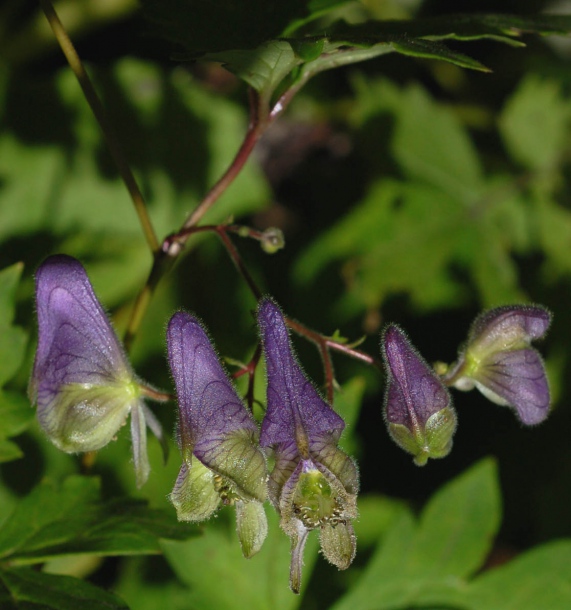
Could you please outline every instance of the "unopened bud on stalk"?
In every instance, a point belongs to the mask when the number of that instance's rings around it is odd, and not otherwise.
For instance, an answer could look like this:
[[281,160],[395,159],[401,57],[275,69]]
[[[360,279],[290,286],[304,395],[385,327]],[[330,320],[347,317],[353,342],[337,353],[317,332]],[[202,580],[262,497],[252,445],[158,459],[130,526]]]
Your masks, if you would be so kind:
[[383,333],[381,345],[387,376],[384,406],[384,413],[390,435],[399,446],[414,456],[415,463],[420,466],[425,465],[429,458],[443,458],[450,452],[457,421],[450,394],[435,373],[411,344],[403,331],[396,324],[390,324]]

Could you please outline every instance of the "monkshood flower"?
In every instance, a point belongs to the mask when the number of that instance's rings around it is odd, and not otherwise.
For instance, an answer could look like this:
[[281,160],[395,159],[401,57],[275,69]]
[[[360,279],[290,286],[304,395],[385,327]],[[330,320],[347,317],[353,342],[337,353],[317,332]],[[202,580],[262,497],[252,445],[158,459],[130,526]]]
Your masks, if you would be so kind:
[[403,331],[396,324],[389,324],[383,333],[381,346],[387,376],[384,406],[384,414],[390,435],[399,446],[414,456],[415,463],[420,466],[425,465],[429,458],[443,458],[450,452],[452,445],[452,438],[456,428],[457,420],[449,393],[436,374],[411,344]]
[[142,400],[142,389],[100,303],[95,295],[84,268],[76,259],[65,255],[55,255],[45,260],[36,272],[36,304],[39,331],[38,344],[29,390],[31,401],[36,404],[39,423],[53,443],[60,449],[69,453],[93,451],[100,449],[112,440],[131,413],[131,432],[137,485],[141,486],[147,479],[150,470],[146,446],[146,425],[162,440],[161,425]]
[[337,444],[345,423],[322,398],[303,372],[294,355],[289,336],[281,311],[274,302],[267,298],[259,305],[258,318],[265,355],[267,371],[267,411],[261,427],[260,446],[273,448],[275,455],[275,465],[268,484],[269,497],[281,518],[281,527],[291,539],[292,555],[290,573],[290,586],[296,594],[300,590],[304,548],[309,532],[319,528],[321,549],[325,557],[341,570],[349,567],[355,555],[356,541],[351,520],[357,516],[358,471],[353,460],[338,448]]
[[542,338],[548,330],[551,320],[551,312],[540,306],[534,305],[528,306],[518,305],[500,307],[489,310],[478,316],[471,327],[467,341],[457,360],[443,376],[445,382],[461,390],[470,390],[476,387],[489,399],[496,404],[512,407],[523,424],[530,425],[540,424],[549,414],[550,396],[546,374],[541,356],[531,345],[531,341]]
[[176,312],[168,323],[167,338],[169,362],[176,386],[179,410],[178,439],[182,454],[183,463],[170,498],[177,511],[179,520],[198,522],[209,518],[221,504],[235,504],[238,534],[244,555],[249,558],[260,549],[267,533],[267,523],[263,505],[267,495],[267,473],[266,460],[258,445],[259,430],[253,418],[240,399],[222,366],[206,333],[196,318],[184,312]]

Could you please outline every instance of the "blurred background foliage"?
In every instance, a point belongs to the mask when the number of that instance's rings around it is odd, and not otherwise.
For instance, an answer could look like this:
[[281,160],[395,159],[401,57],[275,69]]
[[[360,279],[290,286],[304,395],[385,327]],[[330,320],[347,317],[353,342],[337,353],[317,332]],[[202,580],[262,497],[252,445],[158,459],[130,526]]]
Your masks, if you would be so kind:
[[[438,487],[487,455],[496,457],[504,509],[500,534],[490,561],[499,562],[537,544],[571,534],[570,356],[571,240],[571,45],[568,38],[526,36],[523,50],[486,40],[450,44],[494,70],[489,74],[462,70],[454,65],[393,54],[319,75],[300,92],[286,113],[266,133],[243,172],[204,221],[218,223],[231,216],[260,230],[275,225],[285,231],[286,249],[271,257],[263,253],[256,242],[235,238],[242,257],[263,290],[274,296],[286,313],[321,332],[365,339],[362,349],[377,357],[380,328],[389,320],[401,323],[426,359],[452,361],[471,321],[482,308],[516,302],[541,302],[554,312],[553,328],[543,346],[555,404],[549,420],[538,429],[522,429],[510,411],[489,405],[481,395],[456,395],[460,423],[451,456],[420,469],[390,441],[381,416],[382,379],[364,364],[334,356],[345,416],[353,420],[346,443],[359,460],[362,479],[360,550],[355,567],[341,575],[320,561],[302,599],[304,608],[325,608],[348,588],[355,594],[338,607],[366,607],[352,587],[366,566],[374,544],[384,532],[414,537],[412,515]],[[62,251],[80,259],[120,332],[125,329],[135,296],[145,281],[152,261],[133,209],[91,113],[35,2],[5,0],[0,6],[0,264],[0,280],[0,450],[0,523],[45,478],[57,481],[82,470],[80,459],[59,453],[41,434],[24,394],[34,352],[33,272],[46,255]],[[160,239],[176,230],[226,168],[239,146],[247,124],[246,87],[218,64],[173,62],[179,47],[161,38],[133,0],[63,0],[55,5],[91,74],[147,200],[152,220]],[[254,607],[294,608],[301,602],[287,590],[288,544],[275,522],[267,556],[243,563],[225,511],[198,541],[164,543],[165,558],[76,559],[52,566],[53,572],[90,577],[92,582],[113,588],[134,608],[229,608],[243,579],[255,580],[262,564],[267,571],[268,591],[250,587],[244,594]],[[204,319],[222,356],[248,362],[257,341],[252,312],[256,303],[215,236],[202,235],[190,241],[176,269],[160,283],[131,352],[137,372],[159,388],[172,388],[165,361],[164,329],[169,316],[181,306]],[[152,507],[170,509],[167,498],[179,467],[176,444],[165,468],[157,442],[150,440],[152,471],[149,483],[138,493],[134,488],[128,437],[124,434],[99,454],[90,472],[101,476],[103,498],[132,494],[148,499]],[[454,2],[443,0],[363,0],[359,2],[321,2],[349,20],[403,18],[480,11],[529,13],[570,8],[536,0]],[[294,339],[304,365],[319,383],[324,377],[316,350],[302,340]],[[175,428],[175,408],[170,404],[154,409],[168,431]],[[200,565],[213,548],[227,565],[218,572]],[[226,598],[209,598],[218,581],[225,582]],[[417,603],[397,596],[392,608]],[[307,582],[316,549],[307,554]],[[484,559],[468,561],[473,572]]]

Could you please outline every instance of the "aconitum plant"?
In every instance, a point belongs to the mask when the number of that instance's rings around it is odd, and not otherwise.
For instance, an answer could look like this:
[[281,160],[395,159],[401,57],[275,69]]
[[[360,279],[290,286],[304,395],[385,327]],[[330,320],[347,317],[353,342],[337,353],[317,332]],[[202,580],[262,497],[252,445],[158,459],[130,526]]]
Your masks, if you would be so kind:
[[[218,63],[205,70],[132,58],[84,70],[50,0],[39,2],[85,93],[84,100],[70,71],[43,75],[5,59],[28,49],[18,13],[14,41],[9,13],[0,35],[5,129],[0,135],[0,229],[8,238],[0,251],[16,263],[0,273],[0,462],[23,460],[0,470],[0,608],[47,608],[210,610],[259,609],[406,610],[410,608],[565,610],[571,606],[571,539],[528,550],[513,535],[508,550],[518,557],[495,569],[507,530],[523,530],[517,522],[502,523],[501,482],[532,464],[541,485],[510,485],[504,515],[518,513],[523,500],[542,508],[537,538],[549,537],[554,505],[564,517],[566,480],[552,485],[568,453],[565,410],[551,404],[568,390],[562,383],[569,323],[565,320],[571,217],[563,198],[569,167],[569,94],[551,79],[561,68],[526,77],[500,110],[505,82],[494,98],[461,71],[489,69],[460,51],[464,39],[517,43],[522,35],[571,32],[571,19],[550,15],[434,15],[436,2],[285,2],[221,3],[141,0],[150,28],[174,42],[177,59]],[[34,268],[38,339],[34,365],[23,325],[32,308],[23,304]],[[529,300],[547,301],[557,314],[551,357],[544,363],[539,343],[548,333],[554,314]],[[325,93],[319,90],[320,73],[343,66],[346,71]],[[317,350],[321,367],[314,371],[305,360],[304,341]],[[381,73],[387,53],[411,69]],[[427,57],[433,62],[421,81],[435,79],[429,88],[414,79]],[[97,571],[97,587],[88,581],[108,556],[117,557],[111,570]],[[463,308],[484,309],[465,329]],[[500,427],[490,402],[509,408]],[[125,195],[120,175],[137,213],[120,207]],[[109,167],[98,121],[119,174]],[[361,75],[353,64],[374,59],[378,62]],[[85,13],[71,34],[80,36],[90,17]],[[457,476],[459,465],[493,453]],[[47,123],[37,99],[55,109]],[[29,394],[37,419],[23,393],[30,369]],[[234,267],[214,258],[217,245]],[[245,239],[260,245],[242,254]],[[450,364],[428,360],[429,350]],[[291,112],[291,123],[279,126],[283,114]],[[436,491],[433,482],[455,476]],[[313,171],[317,156],[327,172]],[[94,87],[87,75],[101,69]],[[124,118],[115,134],[112,116]],[[30,54],[45,43],[35,39]]]

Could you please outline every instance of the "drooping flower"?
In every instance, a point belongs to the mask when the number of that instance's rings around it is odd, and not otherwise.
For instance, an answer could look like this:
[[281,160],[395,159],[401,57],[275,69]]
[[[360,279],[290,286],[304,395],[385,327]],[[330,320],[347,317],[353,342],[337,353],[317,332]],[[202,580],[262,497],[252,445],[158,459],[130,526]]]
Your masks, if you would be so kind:
[[300,590],[304,548],[309,532],[319,528],[321,549],[326,558],[341,570],[349,567],[355,555],[356,541],[351,521],[357,514],[358,472],[354,461],[336,446],[345,425],[343,420],[322,398],[302,370],[295,357],[282,313],[272,300],[265,298],[259,306],[258,317],[267,368],[267,411],[261,427],[260,446],[274,448],[275,464],[268,485],[269,498],[281,517],[281,527],[291,539],[292,555],[290,573],[290,586],[296,594]]
[[267,522],[263,507],[267,494],[267,470],[265,457],[258,446],[259,430],[253,418],[242,402],[219,361],[206,333],[196,318],[184,312],[178,312],[170,319],[167,335],[169,361],[177,392],[179,409],[178,435],[183,461],[176,483],[170,497],[176,509],[179,520],[199,522],[209,518],[220,504],[235,504],[238,533],[244,556],[250,557],[260,549],[267,533]]
[[390,435],[399,446],[414,456],[414,460],[417,465],[425,465],[428,459],[445,457],[450,451],[452,446],[452,438],[456,428],[457,420],[449,393],[436,374],[419,354],[409,341],[403,331],[396,324],[389,324],[385,330],[381,342],[382,352],[387,376],[384,406],[384,414]]
[[443,376],[444,381],[458,389],[467,391],[477,387],[488,399],[497,404],[513,408],[521,422],[527,425],[535,425],[543,421],[549,413],[550,397],[548,382],[541,355],[530,345],[533,340],[542,338],[548,330],[552,316],[545,308],[535,305],[519,305],[494,308],[479,315],[471,327],[467,341],[457,360]]
[[147,479],[150,469],[146,447],[146,425],[162,440],[163,436],[160,423],[143,401],[141,387],[99,301],[95,295],[84,268],[76,259],[65,255],[55,255],[45,260],[36,272],[36,304],[39,331],[38,344],[29,390],[31,401],[36,404],[39,423],[53,443],[60,449],[69,453],[95,451],[109,443],[131,413],[131,432],[137,485],[141,486]]

